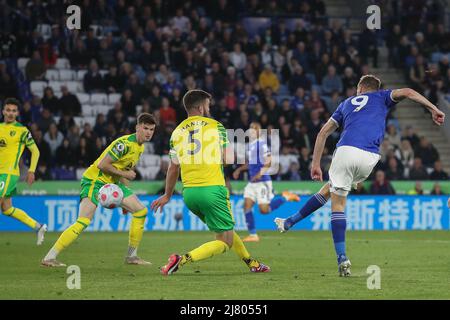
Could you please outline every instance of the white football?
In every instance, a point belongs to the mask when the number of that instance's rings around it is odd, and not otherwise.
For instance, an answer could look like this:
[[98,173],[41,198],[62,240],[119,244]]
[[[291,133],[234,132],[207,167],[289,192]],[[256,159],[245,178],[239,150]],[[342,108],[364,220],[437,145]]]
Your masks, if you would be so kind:
[[123,199],[123,193],[121,189],[115,184],[106,184],[100,188],[98,195],[98,200],[101,205],[102,206],[109,209],[119,207]]

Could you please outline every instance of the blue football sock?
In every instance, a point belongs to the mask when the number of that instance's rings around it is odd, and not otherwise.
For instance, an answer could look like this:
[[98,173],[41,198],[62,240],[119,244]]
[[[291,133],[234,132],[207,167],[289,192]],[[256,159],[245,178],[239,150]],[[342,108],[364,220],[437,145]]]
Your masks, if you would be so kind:
[[280,196],[275,196],[271,201],[269,206],[270,206],[271,211],[273,211],[280,207],[280,206],[286,202],[286,199],[284,197]]
[[246,211],[245,216],[246,222],[248,230],[250,234],[256,234],[256,228],[255,221],[252,210],[251,210],[247,212]]
[[345,244],[346,220],[345,214],[342,212],[333,212],[331,218],[331,225],[334,244],[337,257],[339,263],[344,259],[346,259]]
[[325,204],[326,204],[327,200],[322,194],[318,193],[316,193],[316,194],[312,196],[300,210],[295,214],[286,219],[285,224],[285,229],[287,230],[293,226],[297,223],[305,218],[320,208]]

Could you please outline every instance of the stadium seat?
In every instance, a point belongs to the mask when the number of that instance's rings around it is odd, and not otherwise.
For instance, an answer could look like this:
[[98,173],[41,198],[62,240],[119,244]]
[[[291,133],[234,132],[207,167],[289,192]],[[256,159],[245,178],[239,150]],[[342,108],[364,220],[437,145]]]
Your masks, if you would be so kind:
[[86,104],[82,104],[82,115],[86,117],[88,116],[92,116],[94,115],[93,110],[93,106]]
[[145,154],[154,154],[155,152],[154,147],[154,143],[152,142],[148,142],[150,143],[147,143],[144,150]]
[[113,105],[118,101],[120,100],[121,96],[121,94],[116,93],[112,93],[108,95],[108,104]]
[[68,59],[64,58],[58,58],[56,64],[55,63],[55,68],[60,69],[70,69],[70,63]]
[[90,100],[90,95],[85,93],[76,93],[76,95],[80,103],[80,104],[84,105],[82,104],[89,104]]
[[310,80],[312,85],[316,85],[317,83],[315,74],[311,73],[306,73],[305,76]]
[[63,93],[59,90],[54,90],[54,96],[59,97],[57,98],[61,98],[62,94]]
[[139,170],[145,180],[154,180],[154,179],[159,171],[159,167],[148,167],[144,168],[140,167]]
[[25,58],[23,57],[18,59],[17,64],[18,68],[22,70],[23,72],[25,69],[26,65],[30,59],[29,58]]
[[36,29],[40,34],[43,38],[45,40],[49,39],[51,36],[51,25],[47,24],[38,24]]
[[45,71],[47,72],[46,73],[45,78],[50,81],[58,81],[60,80],[60,76],[58,70],[54,69],[49,69]]
[[443,55],[441,52],[435,52],[431,54],[431,62],[435,63],[439,62]]
[[104,30],[103,26],[99,25],[90,25],[89,28],[92,28],[94,32],[94,36],[97,37],[103,37],[104,35]]
[[48,84],[48,86],[52,88],[54,92],[55,91],[61,91],[61,86],[65,84],[64,82],[60,81],[49,81]]
[[109,113],[108,112],[113,108],[107,105],[97,105],[95,106],[94,107],[94,111],[93,111],[95,116],[101,113],[102,114],[106,115],[105,116]]
[[99,70],[99,74],[100,73],[102,77],[106,77],[104,76],[110,72],[107,70]]
[[74,93],[74,94],[79,92],[83,92],[82,84],[78,81],[68,81],[65,83],[69,91],[69,92]]
[[62,81],[69,81],[76,80],[75,78],[76,76],[75,71],[68,69],[60,69],[59,72],[59,79]]
[[141,113],[142,109],[142,105],[137,105],[136,108],[136,114],[137,114]]
[[288,95],[290,94],[289,90],[287,86],[283,84],[281,84],[278,92],[278,95]]
[[86,169],[87,168],[78,168],[76,171],[76,178],[77,180],[81,180],[83,176],[83,174]]
[[103,93],[94,93],[90,95],[90,101],[92,105],[98,104],[96,105],[102,105],[107,104],[107,95]]
[[45,87],[47,86],[47,82],[43,81],[32,81],[30,85],[31,92],[34,94],[38,95],[38,92],[43,92]]
[[78,70],[77,73],[77,80],[79,81],[83,81],[84,79],[84,77],[88,70],[84,69],[85,70]]
[[96,117],[92,116],[87,116],[89,117],[83,117],[82,122],[82,126],[84,126],[84,124],[89,123],[92,128],[95,126],[96,121]]

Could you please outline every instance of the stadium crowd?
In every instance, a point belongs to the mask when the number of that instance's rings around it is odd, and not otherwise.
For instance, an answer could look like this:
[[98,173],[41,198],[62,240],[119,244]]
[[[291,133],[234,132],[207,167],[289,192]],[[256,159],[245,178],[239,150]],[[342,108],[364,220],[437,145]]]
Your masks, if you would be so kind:
[[[79,3],[82,11],[82,30],[69,31],[65,26],[65,8],[56,1],[4,1],[0,2],[0,51],[0,100],[10,96],[18,97],[23,101],[20,121],[28,126],[41,152],[41,157],[37,173],[37,179],[73,179],[73,169],[84,168],[93,162],[105,146],[118,136],[132,132],[137,110],[154,113],[160,124],[152,143],[155,154],[168,155],[170,133],[186,115],[180,100],[187,89],[201,88],[213,94],[215,100],[211,115],[229,129],[247,129],[252,121],[258,121],[268,130],[279,129],[281,142],[280,171],[275,180],[310,180],[309,169],[315,139],[322,125],[326,122],[342,100],[355,94],[358,78],[370,72],[369,56],[373,58],[372,65],[377,66],[376,49],[380,42],[380,35],[366,30],[360,35],[351,34],[340,21],[327,18],[325,3],[321,0],[261,1],[257,0],[178,1],[144,0],[91,1],[85,0]],[[439,20],[427,16],[421,24],[392,20],[392,31],[384,37],[390,50],[390,60],[393,66],[403,68],[412,86],[435,102],[437,94],[448,92],[450,75],[448,55],[439,55],[439,61],[426,65],[434,52],[449,52],[449,34]],[[401,129],[391,114],[388,121],[386,138],[381,147],[382,158],[378,168],[385,177],[375,179],[400,180],[449,179],[442,169],[438,152],[425,137],[418,137],[411,127]],[[46,80],[46,72],[61,58],[68,59],[72,70],[86,70],[82,80],[84,93],[118,93],[122,96],[107,112],[96,115],[95,124],[77,125],[73,118],[82,116],[82,106],[76,94],[63,85],[57,95],[54,88],[46,87],[42,96],[30,93],[29,82]],[[325,170],[329,167],[338,136],[337,132],[327,142],[322,164]],[[257,23],[249,17],[263,17],[269,14],[275,18],[270,26],[254,30]],[[14,72],[18,57],[30,57],[24,69],[24,81]],[[156,178],[164,178],[166,166],[162,163]],[[51,30],[42,30],[41,25],[51,25]],[[403,30],[415,30],[409,35]],[[405,6],[408,1],[398,1]]]

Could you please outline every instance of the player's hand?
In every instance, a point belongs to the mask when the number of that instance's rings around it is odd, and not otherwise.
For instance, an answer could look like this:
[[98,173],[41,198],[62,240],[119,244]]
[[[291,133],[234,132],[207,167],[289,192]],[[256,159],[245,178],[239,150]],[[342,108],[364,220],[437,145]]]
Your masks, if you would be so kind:
[[152,211],[154,211],[155,215],[158,211],[159,208],[161,214],[163,210],[163,208],[169,201],[170,199],[170,197],[165,194],[160,197],[152,202],[151,207],[150,207]]
[[27,184],[31,186],[34,183],[35,179],[35,173],[33,172],[28,172],[26,179]]
[[233,172],[233,176],[232,174],[234,180],[237,180],[238,179],[240,174],[240,171],[241,170],[237,169]]
[[136,177],[136,172],[132,170],[127,170],[122,173],[122,177],[126,179],[131,181],[135,179]]
[[251,182],[256,182],[260,180],[262,176],[261,173],[258,173],[258,174],[253,177],[252,176]]
[[311,168],[311,176],[313,180],[318,181],[323,181],[322,172],[320,165],[313,165]]
[[432,116],[433,122],[437,124],[438,125],[442,125],[444,123],[445,115],[442,111],[438,110],[433,110],[432,112]]

